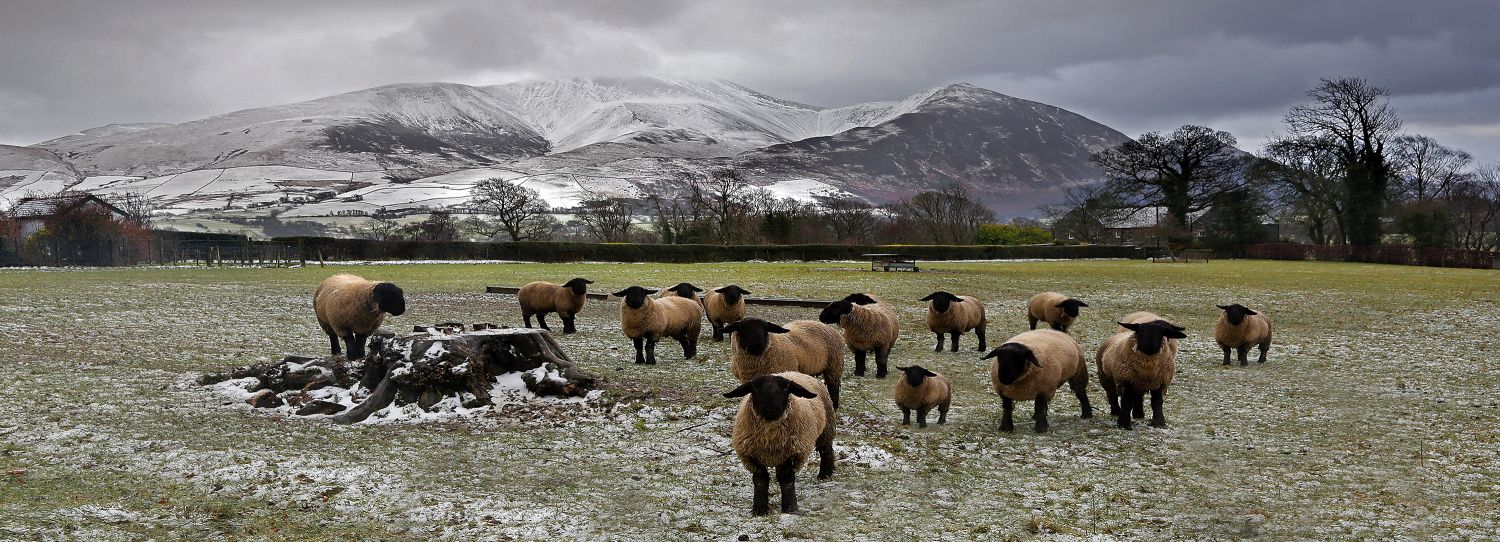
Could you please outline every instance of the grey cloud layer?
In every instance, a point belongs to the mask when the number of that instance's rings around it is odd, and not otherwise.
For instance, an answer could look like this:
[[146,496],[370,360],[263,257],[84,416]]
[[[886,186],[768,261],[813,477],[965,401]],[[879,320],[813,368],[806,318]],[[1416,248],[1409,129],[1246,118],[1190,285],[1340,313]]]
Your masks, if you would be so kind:
[[896,98],[927,87],[961,80],[1077,111],[1132,134],[1198,122],[1233,131],[1250,147],[1277,129],[1280,114],[1321,77],[1358,74],[1391,89],[1408,123],[1488,160],[1500,160],[1500,10],[1490,1],[1401,2],[1329,1],[1241,2],[992,1],[694,2],[685,0],[548,2],[358,1],[208,3],[156,1],[83,2],[10,0],[0,5],[0,142],[30,143],[110,122],[177,122],[238,109],[306,99],[389,83],[439,80],[487,84],[527,77],[650,74],[729,79],[787,99],[828,106]]

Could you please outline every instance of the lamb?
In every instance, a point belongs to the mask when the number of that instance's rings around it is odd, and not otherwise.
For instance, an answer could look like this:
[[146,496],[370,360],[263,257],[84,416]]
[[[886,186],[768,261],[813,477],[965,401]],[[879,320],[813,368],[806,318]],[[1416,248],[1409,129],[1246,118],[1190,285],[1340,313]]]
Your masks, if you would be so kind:
[[620,310],[620,326],[625,335],[633,340],[637,364],[656,364],[655,348],[658,341],[664,337],[674,338],[682,345],[685,359],[692,359],[696,354],[698,337],[701,329],[702,313],[699,304],[694,300],[672,296],[655,299],[648,297],[658,291],[637,286],[633,286],[612,294],[623,299]]
[[763,516],[769,514],[769,469],[774,467],[781,495],[781,513],[794,513],[798,511],[795,487],[795,475],[806,462],[809,454],[814,448],[818,451],[820,460],[818,479],[830,479],[836,466],[833,446],[837,417],[828,391],[815,379],[799,372],[790,371],[757,377],[724,394],[728,398],[747,396],[742,401],[732,429],[732,446],[745,468],[751,472],[754,485],[752,515]]
[[342,338],[347,346],[349,360],[364,358],[366,340],[384,322],[386,315],[399,316],[405,312],[406,305],[403,290],[390,282],[374,282],[352,274],[336,274],[321,282],[314,292],[313,305],[319,325],[330,339],[332,355],[341,354],[339,342]]
[[698,292],[704,291],[689,283],[683,282],[661,291],[659,297],[666,297],[675,296],[690,299],[695,301],[699,301]]
[[819,321],[828,324],[836,324],[843,329],[843,338],[855,356],[855,376],[865,375],[865,361],[868,353],[874,352],[877,369],[876,378],[887,377],[887,366],[889,355],[899,337],[899,319],[891,307],[878,299],[862,293],[856,293],[826,306],[820,314]]
[[[1132,429],[1132,418],[1144,418],[1142,393],[1150,392],[1153,415],[1149,425],[1153,427],[1166,427],[1163,406],[1164,393],[1174,377],[1175,340],[1185,338],[1184,329],[1158,317],[1144,322],[1132,321],[1119,321],[1122,330],[1102,343],[1096,354],[1096,365],[1101,385],[1106,392],[1111,414],[1116,416],[1118,428]],[[1135,313],[1127,317],[1143,318],[1151,313]]]
[[1028,303],[1028,318],[1031,330],[1036,330],[1038,321],[1046,322],[1052,329],[1066,333],[1079,314],[1079,308],[1089,306],[1084,302],[1056,292],[1042,292],[1031,297]]
[[724,331],[731,334],[731,371],[740,382],[747,382],[759,376],[789,371],[822,377],[834,407],[838,408],[840,387],[843,370],[843,342],[837,330],[830,326],[811,320],[797,320],[782,326],[756,318],[747,318],[726,325]]
[[1035,431],[1040,433],[1048,430],[1047,409],[1058,388],[1068,383],[1080,402],[1083,419],[1092,418],[1092,413],[1086,392],[1088,379],[1087,368],[1082,349],[1071,336],[1056,330],[1032,330],[1016,335],[980,359],[994,358],[990,370],[993,388],[1002,398],[1003,411],[999,431],[1014,432],[1013,416],[1013,401],[1035,400]]
[[1224,311],[1215,327],[1215,340],[1224,352],[1223,365],[1230,365],[1230,349],[1237,349],[1238,357],[1241,366],[1248,365],[1247,355],[1249,347],[1253,345],[1258,346],[1259,356],[1257,363],[1265,363],[1272,338],[1271,322],[1267,316],[1237,303],[1229,305],[1216,305]]
[[740,320],[745,317],[745,302],[743,296],[752,293],[736,285],[729,285],[711,290],[703,297],[703,303],[707,317],[712,329],[714,341],[722,341],[724,337],[723,329],[726,324]]
[[903,413],[903,425],[909,425],[911,420],[911,411],[916,409],[919,428],[927,427],[926,419],[928,412],[934,407],[938,409],[940,416],[937,423],[943,425],[946,421],[946,414],[951,403],[951,386],[947,378],[942,375],[919,366],[897,367],[905,376],[897,381],[894,394],[896,403]]
[[930,302],[926,318],[927,327],[936,335],[935,353],[943,351],[944,334],[952,334],[952,352],[959,352],[959,337],[963,332],[974,330],[979,342],[977,351],[982,352],[988,350],[985,335],[987,322],[983,303],[971,296],[959,296],[943,291],[937,291],[920,300]]
[[540,281],[531,282],[523,286],[516,294],[526,328],[531,328],[531,316],[535,314],[540,327],[545,330],[551,331],[545,320],[545,315],[550,312],[556,312],[562,320],[564,325],[563,334],[576,333],[575,318],[586,302],[587,285],[594,282],[583,278],[574,278],[561,285]]

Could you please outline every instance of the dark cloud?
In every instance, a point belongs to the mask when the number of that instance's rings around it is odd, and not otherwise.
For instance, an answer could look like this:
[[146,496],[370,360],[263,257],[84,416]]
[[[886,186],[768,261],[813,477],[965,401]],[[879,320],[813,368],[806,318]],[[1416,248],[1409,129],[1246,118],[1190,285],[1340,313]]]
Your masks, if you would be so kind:
[[1278,1],[1120,2],[1112,0],[1036,1],[1029,0],[904,2],[884,0],[726,2],[677,0],[548,2],[289,0],[229,3],[174,1],[93,2],[10,0],[0,7],[0,142],[29,143],[112,122],[178,122],[236,109],[307,99],[389,83],[439,80],[486,84],[531,77],[650,74],[729,79],[780,97],[823,106],[896,99],[931,86],[961,81],[1068,108],[1132,134],[1195,122],[1233,131],[1249,149],[1277,130],[1281,114],[1322,77],[1360,75],[1388,88],[1411,129],[1424,131],[1487,160],[1500,160],[1500,11],[1488,0],[1431,2]]

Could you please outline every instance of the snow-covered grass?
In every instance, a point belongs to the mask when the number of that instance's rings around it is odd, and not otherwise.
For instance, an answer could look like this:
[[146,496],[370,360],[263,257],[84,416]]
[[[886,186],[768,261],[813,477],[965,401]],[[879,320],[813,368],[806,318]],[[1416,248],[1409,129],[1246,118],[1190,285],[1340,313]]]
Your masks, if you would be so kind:
[[[156,539],[673,540],[794,539],[895,540],[1360,539],[1465,540],[1500,537],[1500,366],[1495,322],[1500,321],[1500,272],[1350,264],[1218,261],[1207,263],[1088,262],[926,263],[922,273],[868,273],[857,263],[645,265],[563,264],[338,266],[291,269],[192,269],[0,270],[0,461],[0,539]],[[309,307],[316,281],[338,270],[396,282],[408,292],[409,313],[389,320],[390,329],[441,321],[519,323],[514,297],[482,294],[483,287],[586,276],[600,292],[635,284],[738,284],[760,295],[830,299],[855,290],[878,293],[899,307],[904,333],[892,362],[921,364],[949,375],[957,390],[947,426],[903,427],[890,397],[894,381],[847,376],[834,480],[816,483],[810,470],[798,477],[804,515],[750,518],[750,477],[732,456],[728,436],[735,403],[716,394],[731,388],[727,345],[703,340],[698,359],[682,360],[671,341],[662,345],[657,366],[638,366],[617,327],[614,303],[592,301],[579,318],[581,333],[558,338],[574,359],[607,379],[602,398],[568,403],[517,401],[469,415],[349,427],[262,411],[194,382],[200,373],[327,348]],[[1023,303],[1036,290],[1059,289],[1090,302],[1075,332],[1090,352],[1128,311],[1151,310],[1189,328],[1167,403],[1168,429],[1116,430],[1106,415],[1080,421],[1077,403],[1065,392],[1052,405],[1052,433],[1035,435],[1023,413],[1015,435],[996,432],[999,408],[969,334],[959,354],[933,353],[918,298],[937,289],[976,295],[988,303],[992,346],[1024,328]],[[1211,335],[1217,303],[1240,302],[1273,316],[1277,338],[1267,365],[1221,367]],[[816,317],[814,309],[751,306],[752,314],[779,321]],[[1097,409],[1104,403],[1096,382],[1089,389]]]

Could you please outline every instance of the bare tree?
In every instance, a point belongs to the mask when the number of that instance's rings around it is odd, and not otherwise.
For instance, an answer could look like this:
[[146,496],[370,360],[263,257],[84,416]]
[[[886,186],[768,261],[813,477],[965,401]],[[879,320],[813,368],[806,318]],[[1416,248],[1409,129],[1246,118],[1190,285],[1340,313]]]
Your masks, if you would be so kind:
[[1342,184],[1344,201],[1343,210],[1347,238],[1350,244],[1365,246],[1380,244],[1382,230],[1381,220],[1392,173],[1386,146],[1401,128],[1401,122],[1388,102],[1387,91],[1361,78],[1323,79],[1319,85],[1307,93],[1314,103],[1295,106],[1285,115],[1284,123],[1292,136],[1326,144],[1339,160],[1345,178]]
[[627,200],[615,198],[584,201],[580,204],[578,217],[591,236],[600,242],[629,242],[631,238],[632,223],[634,206]]
[[996,222],[995,215],[961,186],[953,185],[939,191],[922,192],[910,198],[902,200],[891,208],[911,221],[927,232],[929,241],[941,244],[973,244],[979,224]]
[[644,201],[661,242],[668,244],[677,244],[692,241],[692,231],[701,223],[700,207],[694,195],[696,186],[689,184],[687,189],[675,190],[659,185],[647,195]]
[[1495,251],[1500,249],[1500,163],[1491,163],[1475,169],[1471,175],[1453,184],[1447,198],[1453,219],[1453,246],[1469,249]]
[[1053,221],[1052,228],[1055,237],[1075,239],[1090,243],[1096,243],[1101,241],[1108,227],[1126,218],[1136,210],[1122,204],[1105,182],[1073,187],[1065,190],[1063,204],[1043,208],[1043,212]]
[[1343,169],[1343,162],[1334,151],[1334,146],[1316,137],[1302,136],[1276,139],[1267,144],[1253,170],[1252,176],[1269,188],[1268,195],[1272,206],[1281,210],[1284,215],[1298,216],[1306,226],[1309,237],[1318,244],[1347,243],[1344,206],[1346,202],[1343,184],[1347,178]]
[[1242,186],[1242,174],[1247,161],[1235,147],[1237,141],[1230,133],[1195,125],[1184,125],[1168,135],[1151,132],[1093,155],[1090,159],[1104,174],[1122,204],[1139,208],[1164,205],[1175,224],[1189,225],[1189,215],[1211,206],[1219,195]]
[[1445,197],[1453,185],[1467,177],[1465,170],[1472,161],[1472,155],[1464,151],[1443,146],[1431,137],[1419,135],[1404,135],[1393,139],[1392,166],[1397,172],[1397,195],[1419,203]]
[[822,202],[823,216],[839,243],[867,243],[876,226],[876,215],[875,208],[867,202],[854,198],[837,198]]
[[494,234],[507,233],[510,241],[534,240],[538,232],[545,230],[549,219],[555,223],[550,214],[550,209],[537,191],[500,178],[489,178],[476,183],[473,190],[474,198],[473,203],[475,208],[483,213],[492,217],[498,228]]
[[743,238],[743,229],[749,205],[746,196],[749,185],[735,169],[719,169],[710,173],[707,178],[697,180],[693,184],[692,189],[694,200],[701,210],[701,215],[710,223],[716,242],[725,245],[732,244]]
[[149,228],[154,213],[158,208],[157,204],[141,192],[130,191],[116,197],[110,202],[126,214],[126,221],[143,228]]
[[352,228],[352,232],[355,236],[366,239],[378,241],[388,241],[396,238],[400,225],[397,221],[387,218],[379,217],[371,220],[361,225],[356,226]]

